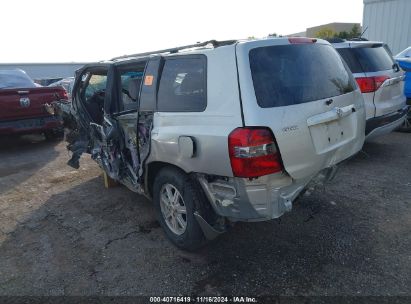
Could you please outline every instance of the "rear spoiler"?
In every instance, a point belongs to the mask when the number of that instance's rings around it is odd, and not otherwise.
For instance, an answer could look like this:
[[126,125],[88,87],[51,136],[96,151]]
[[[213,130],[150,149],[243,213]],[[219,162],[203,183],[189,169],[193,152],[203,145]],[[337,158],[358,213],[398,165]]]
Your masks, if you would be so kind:
[[350,47],[353,48],[376,48],[385,46],[386,44],[382,42],[367,42],[363,43],[350,43]]

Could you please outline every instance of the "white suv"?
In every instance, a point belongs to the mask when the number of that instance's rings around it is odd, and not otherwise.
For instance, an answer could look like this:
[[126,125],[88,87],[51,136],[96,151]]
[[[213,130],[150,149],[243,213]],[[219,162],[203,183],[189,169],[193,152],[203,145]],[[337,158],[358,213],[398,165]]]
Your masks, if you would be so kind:
[[404,94],[404,75],[395,61],[387,45],[380,42],[368,41],[345,41],[337,43],[333,43],[333,45],[346,62],[353,74],[363,94],[366,111],[366,136],[367,140],[377,136],[389,133],[403,124],[407,114],[406,98]]
[[69,164],[78,168],[78,160],[82,153],[89,153],[110,177],[122,183],[132,190],[153,199],[159,220],[167,235],[177,246],[187,249],[194,249],[225,231],[232,221],[262,221],[276,218],[291,209],[292,203],[313,179],[318,182],[334,175],[336,165],[357,153],[362,147],[365,136],[365,112],[363,99],[351,73],[334,48],[327,41],[305,38],[280,38],[250,41],[212,41],[195,45],[117,58],[104,62],[87,65],[78,71],[74,87],[72,114],[77,125],[67,137],[73,156]]

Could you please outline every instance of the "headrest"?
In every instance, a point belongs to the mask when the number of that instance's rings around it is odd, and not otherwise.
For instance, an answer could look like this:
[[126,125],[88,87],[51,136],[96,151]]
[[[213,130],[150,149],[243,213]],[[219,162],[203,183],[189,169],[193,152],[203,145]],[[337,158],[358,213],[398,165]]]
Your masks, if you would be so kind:
[[131,97],[133,100],[137,100],[141,83],[141,78],[131,78],[130,80],[129,78],[128,89],[129,93]]
[[203,74],[198,72],[193,72],[195,73],[190,73],[185,76],[181,85],[181,92],[186,93],[201,93],[204,87],[204,83]]

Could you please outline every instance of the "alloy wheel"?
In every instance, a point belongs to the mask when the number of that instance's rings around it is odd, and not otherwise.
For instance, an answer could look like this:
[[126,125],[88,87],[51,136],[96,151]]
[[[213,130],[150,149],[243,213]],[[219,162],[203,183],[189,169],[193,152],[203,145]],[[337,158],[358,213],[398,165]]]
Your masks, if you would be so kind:
[[160,202],[161,212],[166,224],[171,231],[177,235],[181,235],[185,232],[187,225],[187,210],[183,198],[181,194],[177,188],[171,184],[167,183],[162,186],[160,193]]

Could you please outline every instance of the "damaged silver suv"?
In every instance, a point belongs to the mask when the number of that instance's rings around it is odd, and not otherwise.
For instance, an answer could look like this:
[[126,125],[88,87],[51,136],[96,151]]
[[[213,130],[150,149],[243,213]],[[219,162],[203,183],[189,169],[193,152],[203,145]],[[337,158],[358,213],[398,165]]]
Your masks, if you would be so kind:
[[327,41],[305,38],[281,38],[249,41],[213,41],[177,48],[115,58],[109,61],[86,65],[77,72],[73,95],[71,132],[66,136],[69,143],[68,148],[74,153],[68,164],[78,169],[81,153],[88,153],[110,177],[136,192],[152,198],[162,227],[170,240],[180,248],[193,250],[222,233],[235,221],[262,221],[280,217],[285,212],[291,210],[292,203],[311,181],[330,178],[334,173],[337,164],[355,154],[363,147],[365,129],[365,113],[363,99],[350,71],[332,46]]

